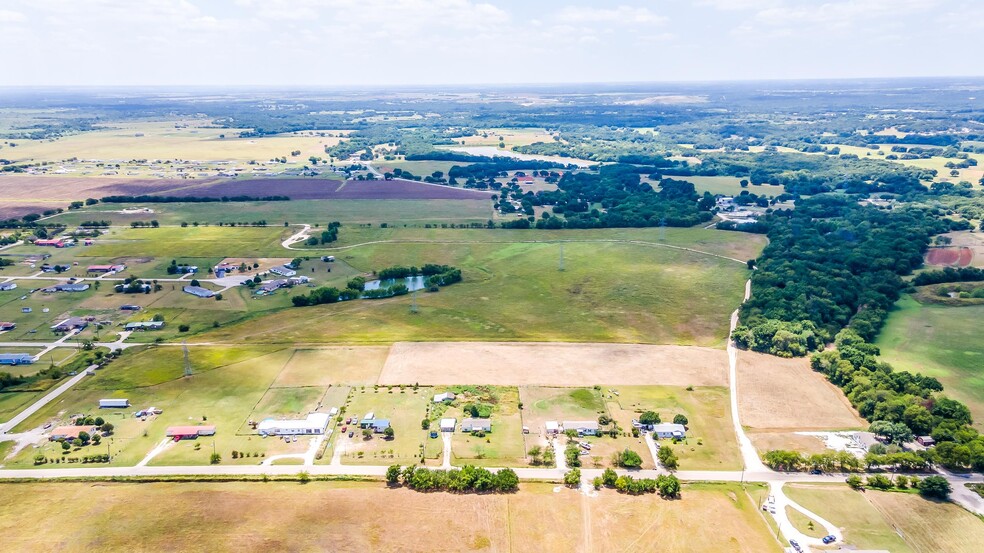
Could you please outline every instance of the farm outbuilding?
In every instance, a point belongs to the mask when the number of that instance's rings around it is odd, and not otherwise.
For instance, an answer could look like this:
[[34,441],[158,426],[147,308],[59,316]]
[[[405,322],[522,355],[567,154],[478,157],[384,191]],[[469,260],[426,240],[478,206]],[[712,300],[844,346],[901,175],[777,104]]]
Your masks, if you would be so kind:
[[447,401],[453,401],[456,397],[454,393],[450,392],[444,392],[446,393],[436,394],[433,398],[433,403],[441,403]]
[[177,441],[181,439],[191,439],[196,438],[199,436],[211,436],[215,434],[215,426],[209,425],[202,425],[198,426],[171,426],[166,429],[166,436],[173,438]]
[[139,322],[131,322],[126,324],[124,328],[125,330],[130,331],[157,330],[164,328],[166,322],[162,321],[143,321]]
[[557,435],[560,431],[560,424],[556,421],[545,421],[545,428],[547,435]]
[[182,290],[186,293],[202,298],[210,298],[216,295],[214,291],[201,287],[188,285],[190,286],[184,286]]
[[35,363],[32,355],[25,353],[13,353],[11,354],[0,354],[0,365],[8,365],[12,366],[30,364]]
[[17,284],[14,282],[7,282],[3,283],[0,283],[0,291],[7,291],[12,290],[17,288]]
[[281,276],[288,277],[294,277],[297,273],[296,271],[285,266],[278,266],[270,269],[270,272]]
[[456,424],[456,418],[441,418],[439,426],[441,432],[454,432]]
[[16,328],[16,323],[10,322],[0,322],[0,332],[12,330]]
[[130,406],[128,399],[116,399],[111,398],[107,399],[99,399],[99,408],[125,408]]
[[266,419],[260,422],[257,426],[258,433],[262,435],[313,435],[324,434],[330,421],[330,416],[325,413],[311,413],[304,419],[284,419],[280,420],[271,418]]

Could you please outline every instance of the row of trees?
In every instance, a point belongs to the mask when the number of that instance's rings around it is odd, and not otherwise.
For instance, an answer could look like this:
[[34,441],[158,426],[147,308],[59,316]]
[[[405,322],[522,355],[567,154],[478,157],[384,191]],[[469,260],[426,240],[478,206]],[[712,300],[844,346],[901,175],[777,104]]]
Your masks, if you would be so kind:
[[846,481],[851,488],[858,490],[868,488],[886,491],[891,490],[898,490],[903,491],[911,488],[919,491],[920,495],[931,499],[946,500],[952,491],[951,486],[945,477],[937,475],[928,476],[923,479],[913,476],[897,475],[894,479],[886,475],[870,475],[864,479],[856,475],[849,476]]
[[[626,493],[632,495],[640,495],[646,493],[656,493],[665,498],[679,498],[681,490],[681,485],[679,479],[672,475],[659,475],[656,479],[640,478],[635,478],[629,475],[619,476],[612,468],[607,468],[600,476],[595,478],[592,483],[596,490],[605,487],[615,489],[621,493]],[[565,475],[565,482],[569,485],[577,485],[572,483],[576,481],[578,485],[580,481],[580,473],[578,469],[576,475],[573,470]]]
[[972,267],[968,267],[956,268],[948,267],[941,270],[924,271],[917,275],[913,280],[914,286],[920,286],[944,283],[957,282],[971,282],[984,281],[984,269]]
[[481,492],[509,493],[518,490],[519,478],[513,469],[506,468],[493,472],[487,469],[470,465],[448,470],[427,468],[410,465],[403,467],[399,465],[391,465],[386,472],[386,483],[393,488],[401,485],[417,491],[444,491],[460,493]]

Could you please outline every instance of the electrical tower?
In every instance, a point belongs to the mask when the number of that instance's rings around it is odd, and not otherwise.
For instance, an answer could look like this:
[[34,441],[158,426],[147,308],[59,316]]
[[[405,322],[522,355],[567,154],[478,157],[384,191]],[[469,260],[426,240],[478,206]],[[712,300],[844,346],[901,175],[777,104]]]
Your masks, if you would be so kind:
[[562,243],[560,246],[559,260],[558,271],[562,271],[561,272],[565,271],[564,254],[564,247]]
[[665,241],[666,220],[664,216],[660,221],[659,240],[661,242]]
[[410,313],[413,314],[417,314],[418,312],[417,299],[417,291],[413,291],[415,292],[412,292],[412,302],[410,308]]
[[183,346],[184,364],[184,376],[188,377],[192,376],[192,369],[189,357],[189,352],[186,341],[183,341],[182,346]]

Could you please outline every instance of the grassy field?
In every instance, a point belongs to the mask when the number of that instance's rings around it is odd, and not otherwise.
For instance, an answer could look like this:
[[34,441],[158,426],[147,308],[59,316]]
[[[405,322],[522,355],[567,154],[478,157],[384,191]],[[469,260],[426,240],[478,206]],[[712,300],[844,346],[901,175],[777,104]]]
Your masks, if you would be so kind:
[[733,196],[738,196],[743,190],[760,196],[773,197],[784,193],[784,188],[780,185],[766,185],[756,186],[750,185],[744,188],[740,186],[741,178],[728,176],[689,176],[679,178],[694,183],[696,189],[698,193],[702,193],[706,191],[712,194],[717,194]]
[[462,408],[466,403],[479,402],[492,405],[492,432],[483,437],[474,436],[456,430],[452,438],[452,463],[456,465],[471,464],[481,466],[526,466],[526,449],[522,430],[523,422],[519,408],[520,391],[513,387],[456,387],[452,386],[434,390],[455,392],[458,396],[451,407],[439,417],[432,416],[438,412],[432,409],[431,418],[451,417],[457,419],[459,427],[462,420],[471,416],[463,413]]
[[605,397],[609,404],[611,413],[620,423],[623,428],[629,428],[628,423],[645,411],[652,410],[659,414],[663,422],[671,422],[676,414],[682,414],[688,417],[687,438],[676,445],[669,440],[663,440],[662,445],[669,445],[678,456],[681,470],[736,470],[742,466],[733,430],[730,412],[728,389],[724,387],[697,387],[691,390],[681,387],[659,386],[620,386],[613,390],[619,394],[606,393]]
[[425,443],[426,433],[421,427],[421,421],[426,415],[426,407],[432,396],[431,388],[419,388],[415,390],[409,387],[402,390],[398,387],[360,388],[352,392],[344,414],[346,418],[356,416],[361,419],[371,412],[378,419],[388,419],[394,431],[394,439],[386,440],[382,434],[375,434],[369,440],[363,437],[357,423],[349,424],[349,430],[356,432],[352,438],[338,432],[333,441],[333,447],[341,452],[342,464],[409,464],[419,461],[420,446]]
[[179,225],[183,222],[216,223],[248,223],[264,219],[273,225],[289,222],[319,223],[323,226],[332,221],[353,224],[372,223],[376,224],[385,222],[391,225],[486,222],[492,215],[491,202],[484,200],[407,200],[311,200],[280,202],[236,202],[233,209],[216,209],[214,205],[197,203],[170,203],[153,205],[154,214],[120,213],[122,209],[136,206],[147,207],[143,204],[99,204],[76,211],[68,211],[55,217],[53,221],[70,225],[89,220],[107,220],[116,225],[128,225],[134,221],[158,220],[162,225]]
[[897,303],[876,343],[881,350],[883,360],[889,362],[897,369],[923,373],[938,378],[944,385],[946,394],[966,403],[974,416],[978,429],[984,429],[984,372],[981,359],[984,354],[984,341],[980,340],[978,326],[984,315],[984,305],[953,307],[920,304],[907,295]]
[[846,542],[856,548],[865,549],[888,550],[894,553],[915,553],[914,549],[901,538],[867,497],[883,492],[870,491],[862,494],[843,486],[832,486],[792,484],[785,486],[784,491],[788,497],[842,529]]
[[213,257],[222,258],[230,256],[283,257],[286,252],[280,244],[281,239],[294,232],[281,226],[261,227],[236,227],[201,226],[188,228],[174,227],[131,229],[113,229],[91,246],[81,251],[86,257],[113,258],[137,255],[144,256],[173,258],[186,257],[209,258]]
[[[73,483],[1,484],[0,492],[7,500],[0,504],[0,528],[7,546],[19,551],[57,549],[61,551],[132,551],[135,543],[148,550],[215,551],[322,551],[428,552],[437,550],[557,553],[565,551],[658,551],[664,553],[777,553],[781,550],[745,492],[736,485],[687,485],[680,501],[655,500],[650,496],[630,497],[606,491],[590,499],[566,488],[556,493],[551,485],[523,484],[519,493],[506,495],[428,494],[401,489],[391,491],[379,483],[340,482],[284,483],[238,483],[77,484]],[[188,522],[208,519],[208,532]],[[35,530],[38,519],[45,518],[46,532]],[[168,508],[134,509],[137,503]],[[707,520],[714,520],[714,532],[706,531]]]
[[[207,333],[201,340],[254,340],[274,342],[381,342],[431,340],[603,341],[722,346],[727,333],[727,314],[741,301],[742,283],[748,274],[744,264],[706,255],[645,244],[576,242],[563,244],[564,271],[558,271],[560,243],[515,243],[509,239],[552,239],[552,233],[516,235],[508,232],[438,231],[443,240],[470,239],[500,240],[504,242],[422,243],[376,243],[334,253],[357,270],[368,271],[399,264],[446,263],[462,268],[465,281],[436,293],[418,295],[419,314],[409,313],[410,297],[369,302],[361,301],[287,311]],[[705,246],[739,256],[761,245],[737,234],[727,238],[716,232],[689,230],[668,243],[683,242],[697,248]],[[616,232],[566,233],[563,238],[573,240],[636,235]],[[404,239],[420,233],[374,233],[377,241],[391,235]]]

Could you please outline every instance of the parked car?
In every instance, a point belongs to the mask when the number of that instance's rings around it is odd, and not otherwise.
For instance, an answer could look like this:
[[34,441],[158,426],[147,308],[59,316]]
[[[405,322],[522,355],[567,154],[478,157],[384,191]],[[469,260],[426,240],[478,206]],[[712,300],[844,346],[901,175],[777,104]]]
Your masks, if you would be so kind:
[[349,431],[348,436],[350,438],[352,438],[354,435],[354,431]]
[[348,432],[347,431],[347,426],[343,426],[341,429],[342,433]]
[[824,544],[830,544],[835,542],[837,538],[833,535],[828,535],[821,539],[822,540]]
[[810,474],[815,475],[819,475],[823,474],[822,470],[818,469],[814,469],[810,471]]
[[797,551],[801,551],[801,547],[796,540],[790,540],[789,542],[792,547]]

